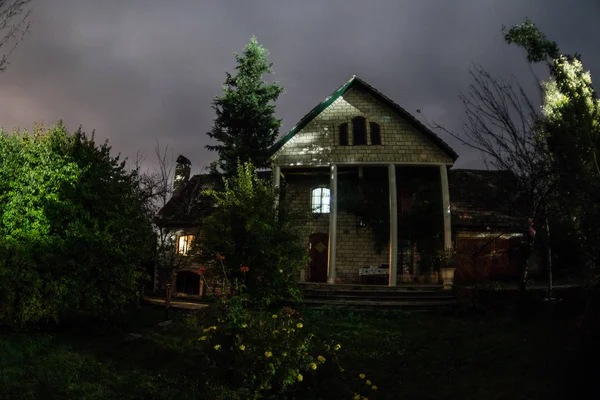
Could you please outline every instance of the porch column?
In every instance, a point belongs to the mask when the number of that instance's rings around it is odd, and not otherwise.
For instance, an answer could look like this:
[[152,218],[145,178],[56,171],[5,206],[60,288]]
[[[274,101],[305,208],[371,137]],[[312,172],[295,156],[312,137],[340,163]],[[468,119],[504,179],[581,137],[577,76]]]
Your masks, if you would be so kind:
[[330,202],[329,225],[329,234],[328,257],[328,283],[334,284],[336,279],[336,247],[337,225],[337,166],[332,163],[330,174]]
[[396,179],[396,171],[394,163],[388,166],[389,190],[390,220],[390,235],[389,258],[389,286],[396,286],[397,282],[397,264],[398,242],[397,196]]
[[[273,193],[280,195],[280,166],[273,166]],[[275,209],[277,209],[279,198],[277,197],[275,204]]]
[[440,165],[441,187],[442,195],[443,215],[444,237],[444,249],[452,249],[451,222],[450,204],[449,193],[449,189],[447,167],[446,165]]
[[[442,194],[443,216],[444,242],[444,250],[452,250],[451,220],[450,205],[449,193],[448,174],[446,165],[440,165],[441,188]],[[455,268],[445,268],[441,270],[444,282],[444,289],[451,289],[453,285],[454,275]]]

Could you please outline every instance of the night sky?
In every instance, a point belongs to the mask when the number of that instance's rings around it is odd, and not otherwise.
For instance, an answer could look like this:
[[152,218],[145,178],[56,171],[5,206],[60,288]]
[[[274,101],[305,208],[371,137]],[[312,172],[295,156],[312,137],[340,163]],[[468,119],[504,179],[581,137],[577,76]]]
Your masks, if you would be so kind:
[[[191,159],[195,174],[216,157],[205,149],[214,114],[210,104],[214,96],[220,94],[226,71],[232,71],[235,66],[232,50],[240,52],[253,33],[270,52],[275,74],[285,90],[277,104],[277,115],[284,120],[281,135],[295,125],[302,116],[355,74],[381,91],[414,115],[419,108],[427,118],[455,130],[460,130],[463,111],[457,95],[470,84],[468,70],[473,62],[480,63],[497,77],[513,75],[530,89],[534,100],[539,101],[523,51],[503,41],[501,26],[521,23],[527,15],[566,53],[582,53],[584,67],[591,70],[593,79],[600,79],[600,1],[596,0],[410,0],[332,0],[274,1],[127,0],[35,0],[30,33],[12,56],[7,70],[0,74],[0,123],[5,129],[30,128],[35,121],[51,125],[61,118],[72,131],[81,124],[87,132],[95,131],[99,143],[108,138],[115,151],[134,159],[138,150],[145,155],[145,168],[153,168],[155,164],[154,146],[158,141]],[[484,168],[479,154],[461,146],[448,135],[437,133],[460,154],[456,168]]]

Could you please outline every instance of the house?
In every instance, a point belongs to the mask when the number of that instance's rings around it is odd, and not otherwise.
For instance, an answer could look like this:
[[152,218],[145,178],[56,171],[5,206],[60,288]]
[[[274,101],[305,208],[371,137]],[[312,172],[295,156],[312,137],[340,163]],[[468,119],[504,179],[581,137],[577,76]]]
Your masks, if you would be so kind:
[[[480,269],[494,269],[494,259],[505,253],[516,254],[522,246],[523,216],[514,211],[506,198],[514,187],[508,174],[500,171],[451,170],[458,156],[443,140],[393,101],[358,77],[353,77],[314,108],[294,127],[273,146],[271,157],[273,186],[280,194],[281,206],[312,213],[307,222],[308,235],[304,241],[311,260],[298,278],[303,281],[337,284],[381,281],[391,286],[425,277],[432,280],[432,265],[436,265],[436,257],[454,249],[457,253],[459,276],[465,280],[479,280],[494,277],[493,273],[479,274]],[[191,202],[198,189],[211,184],[209,176],[199,175],[189,178],[189,163],[181,159],[177,194],[161,212],[162,219],[180,228],[178,251],[184,251],[190,230],[189,221],[198,221],[197,217],[210,212],[211,205],[205,201]],[[455,266],[445,264],[443,279],[446,287],[453,283]],[[513,256],[508,263],[512,264],[519,256]]]

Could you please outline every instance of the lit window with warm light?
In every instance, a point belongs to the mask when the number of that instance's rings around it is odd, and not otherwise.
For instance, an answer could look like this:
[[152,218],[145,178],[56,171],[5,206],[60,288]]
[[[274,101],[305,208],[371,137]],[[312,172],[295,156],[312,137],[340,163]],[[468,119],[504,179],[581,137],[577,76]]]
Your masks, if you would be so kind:
[[311,194],[311,198],[312,212],[316,214],[330,213],[330,189],[326,187],[317,187],[312,189]]
[[195,236],[193,235],[182,235],[177,237],[177,248],[176,250],[177,254],[186,255],[188,254],[192,246]]

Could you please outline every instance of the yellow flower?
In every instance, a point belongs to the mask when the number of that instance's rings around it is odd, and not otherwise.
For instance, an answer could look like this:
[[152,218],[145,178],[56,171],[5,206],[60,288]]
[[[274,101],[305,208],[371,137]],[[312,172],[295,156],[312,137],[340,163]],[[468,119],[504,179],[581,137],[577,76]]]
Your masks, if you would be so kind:
[[376,391],[378,389],[377,386],[373,385],[372,388],[372,390]]
[[361,395],[360,397],[360,395],[355,393],[353,399],[354,400],[360,400]]
[[277,330],[274,330],[272,333],[275,335],[279,333],[281,333]]
[[370,380],[366,380],[366,384],[369,385],[371,385],[371,381]]
[[242,323],[242,328],[247,328],[248,325],[245,323],[243,325]]
[[211,330],[207,328],[202,331],[205,333],[206,333],[210,331]]
[[341,347],[341,345],[340,344],[336,344],[334,348],[335,351],[339,350]]
[[214,346],[215,351],[216,350],[220,350],[221,349],[221,345],[218,344]]
[[239,348],[242,352],[243,351],[245,350],[245,346],[244,345],[240,345]]
[[272,317],[273,319],[277,319],[278,318],[277,314],[273,314]]
[[297,323],[296,327],[297,325],[297,328],[301,329],[299,328],[303,328],[303,324],[301,323]]
[[265,352],[265,357],[268,358],[270,358],[272,356],[272,352],[268,351]]
[[309,365],[311,369],[316,370],[317,368],[317,366],[314,362]]
[[341,367],[339,367],[340,372],[344,372],[345,370]]
[[304,377],[300,374],[298,374],[297,379],[299,382],[302,382],[303,378]]
[[200,341],[204,341],[207,340],[207,336],[203,336],[199,338]]
[[326,361],[325,357],[324,357],[320,355],[317,358],[318,361],[322,363]]
[[359,374],[360,379],[365,379],[365,374],[361,374],[363,373]]

